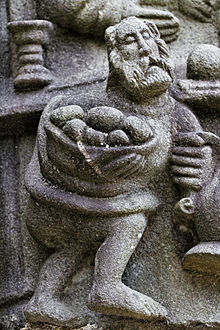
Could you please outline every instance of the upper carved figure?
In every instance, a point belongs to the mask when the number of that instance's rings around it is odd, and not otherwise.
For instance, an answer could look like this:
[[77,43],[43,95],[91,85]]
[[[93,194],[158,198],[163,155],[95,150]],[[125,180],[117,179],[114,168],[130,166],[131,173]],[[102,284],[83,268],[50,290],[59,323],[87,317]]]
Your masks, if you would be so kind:
[[135,16],[143,19],[147,19],[155,22],[160,30],[161,34],[167,41],[176,39],[179,26],[178,20],[172,13],[167,10],[167,0],[154,0],[150,1],[128,0],[114,0],[110,1],[106,0],[79,0],[75,1],[71,0],[64,1],[58,0],[53,1],[53,4],[45,0],[37,0],[40,16],[43,17],[48,18],[64,27],[70,28],[81,34],[92,34],[96,36],[103,36],[106,28],[119,22],[124,18],[131,16]]
[[[119,22],[124,18],[131,16],[135,16],[139,18],[154,22],[158,28],[163,39],[167,42],[173,41],[177,38],[179,27],[178,19],[169,11],[169,0],[109,0],[75,0],[77,1],[69,0],[65,1],[55,0],[51,3],[46,0],[36,0],[39,13],[41,17],[48,18],[64,27],[71,28],[81,34],[93,34],[97,36],[103,36],[106,28]],[[199,21],[206,22],[210,20],[213,6],[212,5],[212,1],[200,0],[176,0],[176,6],[185,14],[199,20]]]

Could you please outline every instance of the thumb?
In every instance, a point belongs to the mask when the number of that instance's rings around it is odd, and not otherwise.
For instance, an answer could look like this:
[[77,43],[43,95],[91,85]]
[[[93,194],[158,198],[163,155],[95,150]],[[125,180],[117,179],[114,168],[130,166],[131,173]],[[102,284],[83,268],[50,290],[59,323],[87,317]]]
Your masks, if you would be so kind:
[[205,144],[208,144],[220,150],[220,138],[216,135],[214,133],[208,132],[199,132],[197,133],[205,142]]

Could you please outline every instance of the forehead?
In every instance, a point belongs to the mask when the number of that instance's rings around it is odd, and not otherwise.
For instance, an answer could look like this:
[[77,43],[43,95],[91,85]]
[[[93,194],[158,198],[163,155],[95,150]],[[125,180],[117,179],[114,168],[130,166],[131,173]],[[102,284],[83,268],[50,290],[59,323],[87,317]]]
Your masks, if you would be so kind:
[[139,32],[141,32],[141,33],[146,31],[147,32],[150,34],[150,31],[147,25],[139,21],[140,22],[137,22],[133,21],[132,23],[131,21],[129,25],[128,23],[126,24],[122,23],[120,27],[117,28],[117,38],[118,40],[122,40],[128,35],[133,35]]

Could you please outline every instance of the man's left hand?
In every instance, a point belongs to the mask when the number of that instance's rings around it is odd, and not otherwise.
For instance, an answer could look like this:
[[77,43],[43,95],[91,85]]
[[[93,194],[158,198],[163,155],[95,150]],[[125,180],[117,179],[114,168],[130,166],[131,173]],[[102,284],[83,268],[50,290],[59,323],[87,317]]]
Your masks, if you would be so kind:
[[201,135],[194,132],[192,133],[181,133],[177,135],[174,142],[175,144],[172,151],[172,164],[173,178],[174,182],[181,186],[190,190],[194,190],[198,191],[201,189],[205,182],[207,182],[211,176],[213,171],[212,149],[206,142]]

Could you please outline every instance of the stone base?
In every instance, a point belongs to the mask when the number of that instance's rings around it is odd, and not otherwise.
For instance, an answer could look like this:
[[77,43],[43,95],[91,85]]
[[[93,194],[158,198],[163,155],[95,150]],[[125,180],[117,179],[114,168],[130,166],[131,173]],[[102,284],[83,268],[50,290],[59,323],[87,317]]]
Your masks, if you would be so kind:
[[77,328],[61,327],[49,324],[41,323],[27,323],[24,328],[19,330],[120,330],[176,330],[203,330],[207,329],[218,330],[220,329],[220,323],[211,323],[195,322],[190,322],[184,325],[182,324],[174,324],[166,325],[163,323],[145,323],[147,322],[138,323],[128,326],[129,321],[124,319],[119,321],[114,324],[109,324],[99,325],[95,323],[93,324],[89,324],[81,328]]
[[[21,330],[75,330],[77,329],[66,327],[62,327],[48,324],[38,323],[35,324],[31,323],[27,323],[24,328],[20,329]],[[99,328],[97,325],[93,324],[89,324],[86,326],[81,328],[81,330],[102,330],[102,328]]]
[[29,65],[28,67],[23,67],[25,68],[20,69],[19,73],[15,79],[14,82],[14,86],[19,89],[25,89],[30,90],[28,89],[34,90],[46,86],[51,83],[53,79],[52,75],[48,69],[44,67],[39,65],[32,68],[33,67]]
[[188,251],[184,257],[182,265],[183,265],[183,268],[188,270],[205,273],[208,274],[219,275],[220,273],[220,242],[216,242],[212,241],[214,242],[204,242],[200,243]]

